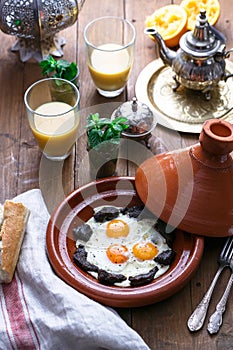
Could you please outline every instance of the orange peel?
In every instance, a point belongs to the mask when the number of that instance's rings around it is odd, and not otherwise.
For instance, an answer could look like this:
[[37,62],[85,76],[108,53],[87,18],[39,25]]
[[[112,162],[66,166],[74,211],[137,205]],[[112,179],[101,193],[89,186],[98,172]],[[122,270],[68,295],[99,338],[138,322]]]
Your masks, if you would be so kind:
[[[157,30],[161,35],[165,43],[169,47],[174,47],[178,45],[181,37],[187,30],[188,17],[185,9],[178,5],[172,4],[174,5],[170,5],[164,6],[158,9],[151,15],[146,18],[145,24],[147,28],[151,27]],[[149,36],[154,40],[153,36]]]
[[199,14],[202,9],[206,10],[206,14],[208,21],[210,25],[215,25],[220,15],[220,4],[218,0],[185,0],[181,1],[180,6],[181,7],[187,12],[188,20],[187,29],[192,31],[195,27],[196,19],[198,14]]

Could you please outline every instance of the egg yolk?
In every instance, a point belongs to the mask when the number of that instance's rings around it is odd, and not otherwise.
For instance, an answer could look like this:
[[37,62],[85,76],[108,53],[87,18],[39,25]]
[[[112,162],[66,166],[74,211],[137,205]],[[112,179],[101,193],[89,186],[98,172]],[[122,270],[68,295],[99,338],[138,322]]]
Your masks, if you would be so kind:
[[110,221],[107,225],[106,229],[106,233],[108,237],[116,238],[121,237],[126,237],[129,233],[129,226],[122,220],[117,219]]
[[109,246],[106,252],[107,256],[112,263],[116,264],[120,264],[125,263],[128,259],[127,254],[128,250],[125,246],[117,244],[114,244]]
[[150,260],[154,258],[158,253],[158,249],[157,248],[153,243],[149,242],[139,242],[133,246],[133,252],[134,256],[141,260]]

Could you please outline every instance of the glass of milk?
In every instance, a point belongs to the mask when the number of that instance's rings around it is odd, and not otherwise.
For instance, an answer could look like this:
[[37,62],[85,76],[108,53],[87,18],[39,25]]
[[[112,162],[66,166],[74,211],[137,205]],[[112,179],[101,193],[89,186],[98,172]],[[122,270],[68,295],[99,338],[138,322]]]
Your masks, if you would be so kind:
[[77,139],[79,120],[79,106],[80,96],[79,91],[75,85],[71,82],[60,78],[47,78],[36,82],[29,87],[25,93],[24,97],[24,101],[30,126],[40,149],[46,158],[55,161],[62,161],[68,157]]
[[127,82],[132,68],[134,53],[136,33],[134,26],[127,20],[122,18],[109,16],[95,19],[86,26],[84,30],[84,39],[86,48],[88,68],[91,76],[98,92],[102,95],[109,98],[117,96],[122,93]]

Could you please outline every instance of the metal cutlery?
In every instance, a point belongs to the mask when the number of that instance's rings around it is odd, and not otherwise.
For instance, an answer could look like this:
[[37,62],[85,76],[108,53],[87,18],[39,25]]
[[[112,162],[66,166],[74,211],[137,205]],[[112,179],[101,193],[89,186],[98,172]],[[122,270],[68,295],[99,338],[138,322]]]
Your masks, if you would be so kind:
[[[219,266],[214,278],[203,298],[199,304],[195,309],[191,315],[188,320],[187,325],[190,331],[196,331],[201,329],[204,323],[209,305],[214,288],[221,273],[225,267],[229,267],[230,265],[233,253],[233,237],[229,237],[226,241],[220,254],[218,261]],[[220,304],[218,310],[218,315],[220,314],[220,310],[225,306],[225,298],[227,299],[231,286],[233,282],[233,276],[232,276],[228,286],[219,304]],[[211,324],[214,323],[213,318],[218,317],[214,315],[211,321]],[[211,328],[213,326],[210,326],[210,330]]]
[[216,307],[215,312],[210,316],[208,324],[207,329],[210,334],[214,334],[218,332],[222,323],[223,318],[223,314],[225,311],[226,305],[230,292],[233,282],[233,250],[232,252],[232,256],[231,260],[230,267],[232,271],[231,275],[224,293],[223,294],[219,302]]

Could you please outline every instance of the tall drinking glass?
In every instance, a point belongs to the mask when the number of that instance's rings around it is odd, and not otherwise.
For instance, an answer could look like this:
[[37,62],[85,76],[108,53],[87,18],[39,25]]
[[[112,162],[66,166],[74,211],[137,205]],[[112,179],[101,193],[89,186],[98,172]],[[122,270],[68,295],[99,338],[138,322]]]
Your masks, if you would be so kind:
[[79,107],[80,95],[76,86],[69,81],[58,78],[48,78],[36,82],[29,87],[25,93],[24,98],[28,118],[31,129],[36,139],[40,149],[46,158],[57,161],[61,161],[67,158],[70,154],[71,150],[77,139],[77,134],[79,122]]
[[87,25],[84,31],[84,37],[86,48],[88,66],[90,73],[98,92],[105,97],[114,97],[119,95],[124,89],[129,77],[133,62],[136,33],[133,25],[128,20],[117,17],[102,17],[94,20]]

